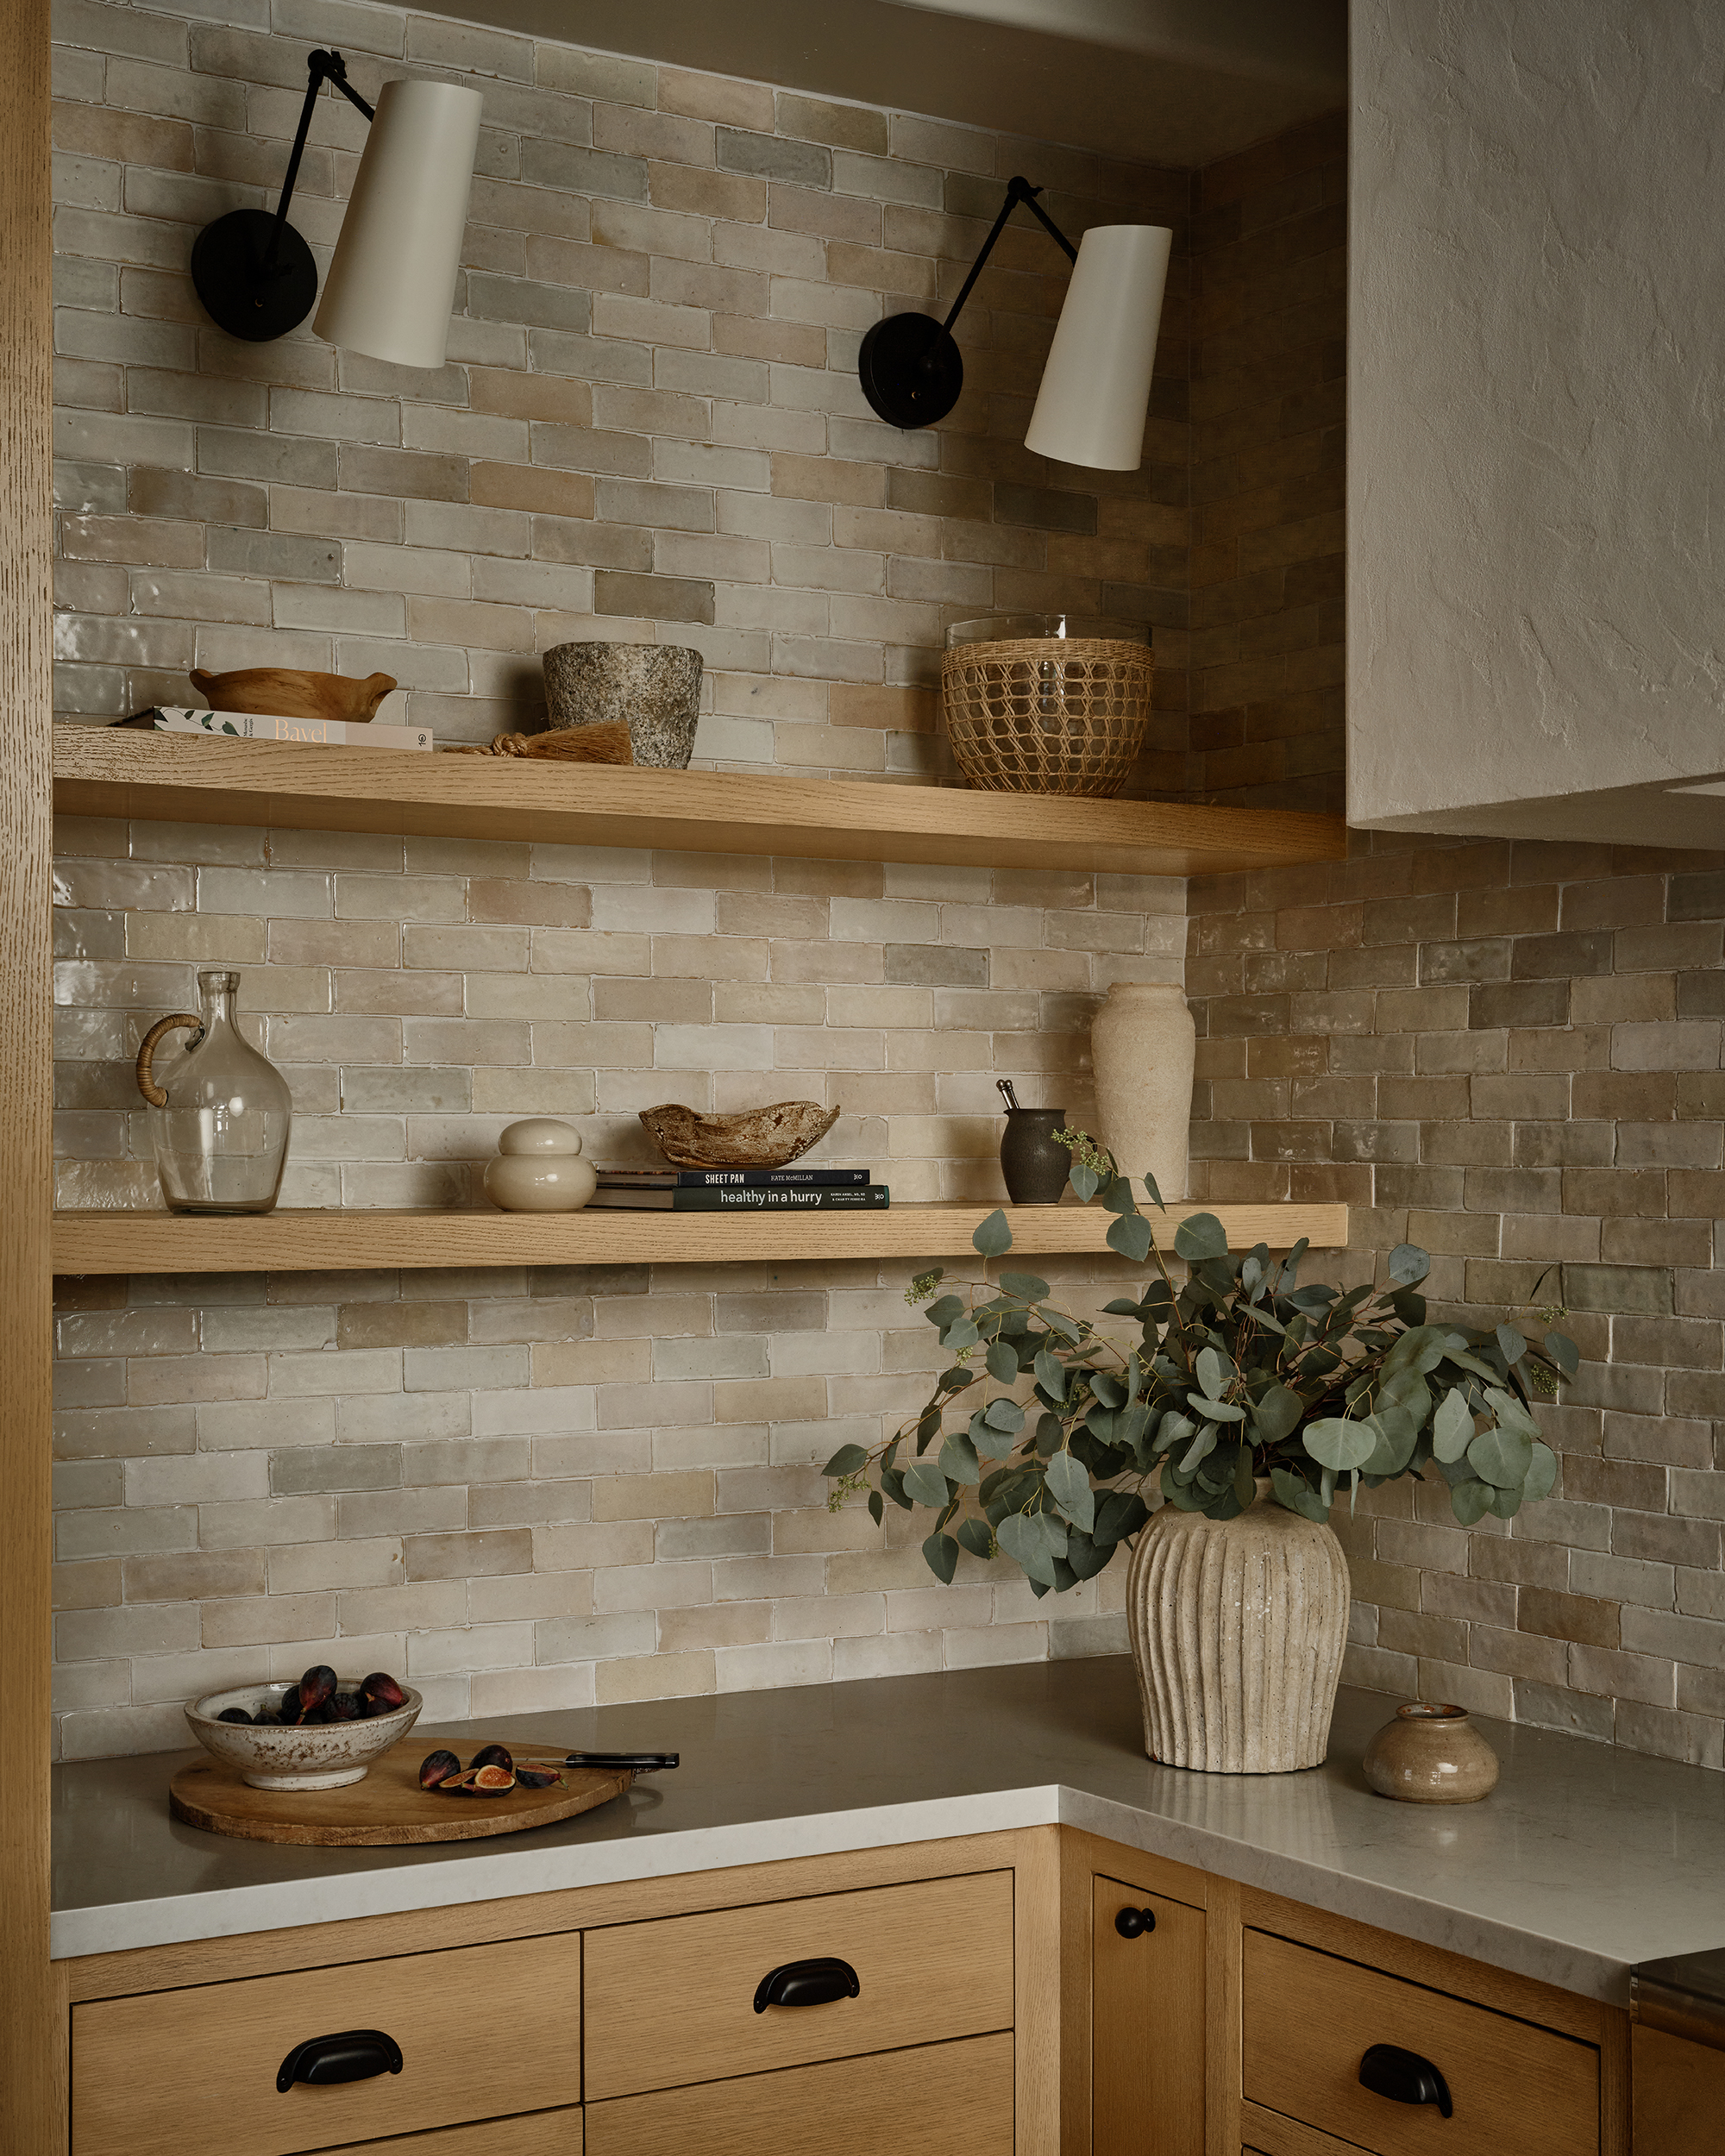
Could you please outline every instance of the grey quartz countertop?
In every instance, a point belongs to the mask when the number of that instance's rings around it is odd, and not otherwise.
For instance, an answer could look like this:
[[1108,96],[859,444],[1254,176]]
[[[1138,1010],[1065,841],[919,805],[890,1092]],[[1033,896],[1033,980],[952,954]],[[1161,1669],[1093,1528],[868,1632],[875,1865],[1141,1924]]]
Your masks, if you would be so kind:
[[73,1764],[55,1770],[53,1950],[57,1958],[1057,1821],[1620,2005],[1636,1963],[1725,1946],[1725,1775],[1610,1749],[1556,1733],[1482,1723],[1503,1764],[1497,1790],[1473,1807],[1423,1807],[1378,1798],[1364,1782],[1360,1758],[1394,1704],[1383,1695],[1343,1689],[1324,1767],[1284,1777],[1195,1774],[1147,1761],[1131,1662],[1111,1657],[515,1717],[446,1732],[463,1752],[492,1736],[564,1747],[679,1750],[682,1764],[574,1821],[493,1840],[393,1849],[307,1850],[218,1838],[171,1819],[166,1784],[184,1753]]

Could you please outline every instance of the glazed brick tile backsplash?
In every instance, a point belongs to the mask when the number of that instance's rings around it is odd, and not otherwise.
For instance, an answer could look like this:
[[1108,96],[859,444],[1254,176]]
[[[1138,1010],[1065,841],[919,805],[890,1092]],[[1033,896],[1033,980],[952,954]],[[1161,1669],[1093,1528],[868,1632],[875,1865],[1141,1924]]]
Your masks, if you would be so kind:
[[[871,1440],[921,1404],[935,1365],[932,1332],[902,1301],[908,1264],[63,1282],[58,1332],[59,1714],[67,1755],[152,1749],[182,1741],[179,1702],[198,1690],[330,1660],[344,1670],[395,1666],[453,1716],[1100,1651],[1125,1645],[1117,1579],[1048,1605],[973,1560],[950,1589],[930,1576],[903,1514],[884,1536],[858,1507],[829,1516],[818,1466],[847,1439]],[[160,1203],[130,1059],[152,1017],[192,1004],[198,964],[239,966],[242,1025],[289,1077],[297,1111],[284,1203],[465,1207],[505,1121],[533,1112],[574,1117],[597,1160],[653,1159],[636,1112],[668,1099],[722,1110],[808,1096],[845,1109],[820,1156],[873,1167],[900,1200],[1000,1196],[997,1076],[1084,1119],[1090,1111],[1088,1020],[1113,978],[1180,978],[1185,887],[1171,881],[837,864],[85,821],[59,830],[58,1202],[98,1208]],[[1062,1269],[1084,1310],[1107,1299],[1113,1262]]]
[[[271,664],[395,675],[402,688],[380,715],[478,741],[543,708],[537,655],[553,642],[593,637],[691,643],[711,670],[699,761],[913,776],[942,772],[932,694],[947,623],[979,613],[1063,608],[1154,627],[1165,710],[1141,782],[1163,782],[1155,755],[1183,749],[1189,442],[1185,395],[1190,175],[339,0],[277,0],[246,28],[99,0],[60,0],[55,16],[60,707],[93,717],[186,698],[185,669]],[[204,318],[185,267],[198,229],[229,209],[273,204],[303,94],[308,47],[338,44],[361,95],[404,73],[460,72],[482,87],[486,110],[447,366],[431,374],[332,350],[304,327],[274,344],[238,343]],[[1145,469],[1115,475],[1046,464],[1020,446],[1068,268],[1030,220],[1006,232],[957,328],[968,377],[963,402],[940,429],[902,434],[873,417],[856,378],[861,336],[883,314],[949,304],[1018,169],[1041,181],[1064,229],[1148,217],[1177,231]],[[365,137],[361,116],[326,94],[300,171],[292,220],[326,264]]]
[[1561,1459],[1556,1492],[1513,1520],[1458,1529],[1443,1491],[1401,1482],[1361,1496],[1357,1519],[1339,1518],[1356,1597],[1346,1677],[1383,1691],[1440,1700],[1717,1767],[1725,1765],[1725,1303],[1717,1268],[1725,1205],[1725,875],[1719,856],[1377,835],[1346,863],[1191,883],[1187,984],[1200,1031],[1194,1188],[1214,1200],[1345,1199],[1352,1209],[1347,1278],[1364,1278],[1404,1238],[1433,1253],[1430,1291],[1447,1312],[1482,1324],[1512,1308],[1564,1308],[1584,1357],[1579,1378],[1539,1415]]

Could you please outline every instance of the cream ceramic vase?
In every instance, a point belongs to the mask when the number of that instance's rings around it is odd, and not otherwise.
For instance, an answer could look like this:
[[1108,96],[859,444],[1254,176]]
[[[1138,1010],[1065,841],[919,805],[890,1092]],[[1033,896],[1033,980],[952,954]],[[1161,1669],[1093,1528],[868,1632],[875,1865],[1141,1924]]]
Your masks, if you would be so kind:
[[1351,1589],[1345,1557],[1333,1531],[1275,1504],[1262,1481],[1257,1502],[1233,1520],[1218,1521],[1164,1504],[1138,1536],[1127,1568],[1127,1616],[1144,1710],[1146,1754],[1164,1764],[1225,1773],[1280,1773],[1319,1765],[1325,1757],[1346,1635]]
[[1116,981],[1091,1026],[1091,1042],[1099,1129],[1095,1134],[1124,1173],[1134,1178],[1151,1174],[1164,1200],[1177,1201],[1187,1195],[1189,1146],[1195,1046],[1195,1028],[1182,988],[1171,983]]
[[581,1156],[582,1139],[571,1125],[553,1118],[529,1118],[510,1124],[499,1135],[499,1155],[487,1164],[483,1179],[486,1194],[500,1210],[561,1213],[586,1206],[597,1187],[596,1171]]

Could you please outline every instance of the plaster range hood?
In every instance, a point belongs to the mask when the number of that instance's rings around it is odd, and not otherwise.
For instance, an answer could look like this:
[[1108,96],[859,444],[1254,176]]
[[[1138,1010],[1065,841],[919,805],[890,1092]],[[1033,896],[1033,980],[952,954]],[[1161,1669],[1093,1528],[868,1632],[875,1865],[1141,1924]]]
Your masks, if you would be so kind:
[[444,12],[499,29],[952,121],[1169,167],[1201,166],[1345,104],[1347,94],[1347,0],[738,0],[721,9],[706,0],[458,0]]

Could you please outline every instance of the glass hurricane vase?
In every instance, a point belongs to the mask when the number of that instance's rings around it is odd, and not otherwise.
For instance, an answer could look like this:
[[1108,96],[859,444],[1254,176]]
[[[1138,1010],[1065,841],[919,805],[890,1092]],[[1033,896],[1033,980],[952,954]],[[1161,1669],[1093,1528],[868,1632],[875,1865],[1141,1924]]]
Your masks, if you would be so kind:
[[[241,975],[226,969],[205,969],[198,973],[201,1015],[173,1014],[151,1026],[139,1050],[138,1085],[148,1106],[148,1124],[163,1195],[168,1208],[176,1212],[222,1214],[266,1213],[276,1205],[292,1121],[291,1093],[279,1069],[241,1037],[233,1010]],[[163,1036],[178,1029],[189,1029],[195,1036],[183,1060],[163,1086],[154,1075],[154,1056]]]

